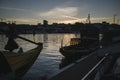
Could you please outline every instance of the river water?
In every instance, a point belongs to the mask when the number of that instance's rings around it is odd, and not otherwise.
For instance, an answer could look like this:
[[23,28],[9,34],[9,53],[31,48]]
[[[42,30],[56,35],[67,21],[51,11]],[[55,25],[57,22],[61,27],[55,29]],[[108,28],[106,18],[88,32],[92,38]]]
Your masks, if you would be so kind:
[[[60,70],[59,67],[59,65],[63,56],[60,54],[59,49],[61,46],[61,40],[63,45],[63,46],[68,45],[69,45],[70,39],[72,38],[79,37],[79,34],[39,34],[33,35],[29,34],[25,34],[23,35],[19,35],[21,36],[36,42],[42,42],[43,44],[43,49],[38,57],[35,62],[29,70],[22,78],[22,80],[41,80],[41,78],[46,77],[48,77],[54,74]],[[33,44],[20,39],[15,39],[16,41],[19,45],[19,46],[23,48],[23,51],[26,51],[32,49],[36,47],[37,46]],[[7,37],[6,39],[5,35],[0,35],[0,50],[4,50],[4,47],[7,42]],[[15,52],[17,51],[16,49]]]

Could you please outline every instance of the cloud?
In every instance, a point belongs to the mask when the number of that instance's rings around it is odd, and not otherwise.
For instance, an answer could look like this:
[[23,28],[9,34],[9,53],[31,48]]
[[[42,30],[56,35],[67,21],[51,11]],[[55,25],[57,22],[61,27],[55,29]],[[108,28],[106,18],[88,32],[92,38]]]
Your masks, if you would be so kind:
[[38,20],[37,19],[25,18],[9,18],[5,20],[8,21],[16,21],[17,24],[37,24],[38,22]]
[[79,18],[71,16],[68,16],[64,15],[63,17],[75,20],[78,20]]
[[67,23],[65,24],[72,23],[73,24],[77,22],[85,22],[86,18],[76,18],[73,20],[67,20],[57,22],[59,23]]
[[27,11],[24,9],[17,8],[7,7],[0,7],[0,9],[10,10],[21,11]]
[[[64,23],[69,24],[67,23],[72,23],[72,24],[76,22],[81,22],[86,23],[87,18],[80,18],[72,17],[66,16],[75,20],[67,20],[57,22],[59,23]],[[94,18],[96,17],[92,18],[91,17],[91,22],[94,22],[92,23],[96,22],[107,21],[111,19],[106,17],[102,17],[96,18],[98,17]]]
[[75,17],[78,13],[78,8],[76,7],[57,7],[55,8],[54,8],[48,11],[39,13],[39,16],[43,18],[50,19],[55,19],[59,20],[64,19],[70,19],[70,17],[68,18],[67,16],[71,16],[71,19],[74,15]]
[[100,17],[98,18],[91,18],[91,20],[107,20],[111,18],[106,17]]
[[[86,23],[87,17],[80,18],[76,16],[79,15],[80,10],[79,12],[80,9],[77,8],[79,7],[69,7],[65,6],[67,7],[63,6],[65,7],[57,7],[52,9],[45,12],[43,12],[39,13],[39,16],[43,19],[45,19],[51,22],[52,24],[52,22],[65,23],[70,23],[81,22]],[[91,18],[91,22],[95,22],[96,21],[100,22],[101,21],[110,19],[111,18],[103,17],[98,17],[100,18],[94,17],[96,18]]]
[[[23,16],[15,19],[10,19],[8,20],[13,20],[17,22],[18,23],[37,24],[37,22],[43,22],[41,21],[45,19],[48,20],[50,24],[54,22],[61,23],[69,23],[82,22],[86,23],[86,21],[87,17],[80,18],[76,16],[79,15],[79,11],[80,12],[78,7],[74,7],[62,6],[63,7],[59,6],[61,7],[56,7],[47,11],[41,12],[37,12],[28,10],[27,13],[28,11],[32,14],[30,16],[26,17],[28,15],[25,15],[25,12]],[[99,22],[105,20],[103,21],[107,20],[106,21],[110,19],[111,18],[103,17],[98,17],[100,18],[95,17],[91,17],[91,22],[97,22],[95,21]],[[0,9],[14,10],[18,12],[19,11],[27,11],[24,9],[16,8],[4,7],[0,7]],[[37,17],[36,15],[37,13]],[[31,16],[32,15],[34,16]]]

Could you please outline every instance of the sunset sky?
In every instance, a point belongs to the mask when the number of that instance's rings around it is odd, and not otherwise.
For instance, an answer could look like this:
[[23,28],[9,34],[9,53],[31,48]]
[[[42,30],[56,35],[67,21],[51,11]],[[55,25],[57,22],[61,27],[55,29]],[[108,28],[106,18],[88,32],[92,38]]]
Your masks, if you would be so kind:
[[33,24],[42,23],[43,20],[48,20],[48,21],[50,24],[54,22],[57,23],[70,23],[81,22],[85,22],[89,13],[90,13],[91,17],[91,22],[96,23],[94,22],[99,22],[106,21],[112,23],[113,23],[113,15],[116,14],[116,23],[119,22],[120,24],[120,0],[0,0],[0,18],[5,19],[7,21],[12,20],[17,22],[15,23],[22,24]]

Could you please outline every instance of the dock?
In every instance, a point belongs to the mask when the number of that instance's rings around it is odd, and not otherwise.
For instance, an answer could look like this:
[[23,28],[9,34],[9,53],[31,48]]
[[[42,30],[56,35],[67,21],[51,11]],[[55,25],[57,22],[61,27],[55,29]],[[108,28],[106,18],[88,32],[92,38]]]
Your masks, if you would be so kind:
[[50,79],[47,80],[100,80],[100,77],[104,75],[102,75],[108,67],[109,65],[110,67],[109,63],[110,65],[114,59],[115,60],[119,54],[120,57],[120,43],[116,43],[118,44],[113,44],[109,46],[102,48],[99,49],[87,56],[81,59],[76,61],[68,66],[64,68],[59,72],[55,74],[48,78]]

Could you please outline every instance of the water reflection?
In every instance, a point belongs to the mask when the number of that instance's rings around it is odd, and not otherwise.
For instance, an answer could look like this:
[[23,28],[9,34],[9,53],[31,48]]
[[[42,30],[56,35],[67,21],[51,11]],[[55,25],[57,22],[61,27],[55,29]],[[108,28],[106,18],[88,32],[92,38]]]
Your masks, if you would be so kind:
[[[55,72],[59,71],[59,65],[63,56],[59,53],[59,49],[61,46],[61,42],[63,39],[63,45],[69,44],[70,38],[73,38],[77,36],[74,34],[36,34],[35,36],[28,34],[23,34],[25,35],[19,35],[23,37],[24,37],[33,41],[35,40],[37,42],[43,42],[43,49],[41,53],[38,57],[34,64],[33,65],[30,69],[25,75],[26,76],[23,76],[22,80],[39,80],[42,78],[40,77],[46,76],[50,76],[50,75],[55,73]],[[20,39],[16,39],[16,41],[19,45],[19,46],[23,48],[23,51],[26,51],[34,48],[35,47],[37,46],[33,44],[22,40]],[[4,50],[4,47],[7,42],[7,38],[3,35],[0,35],[0,49],[3,50]]]

